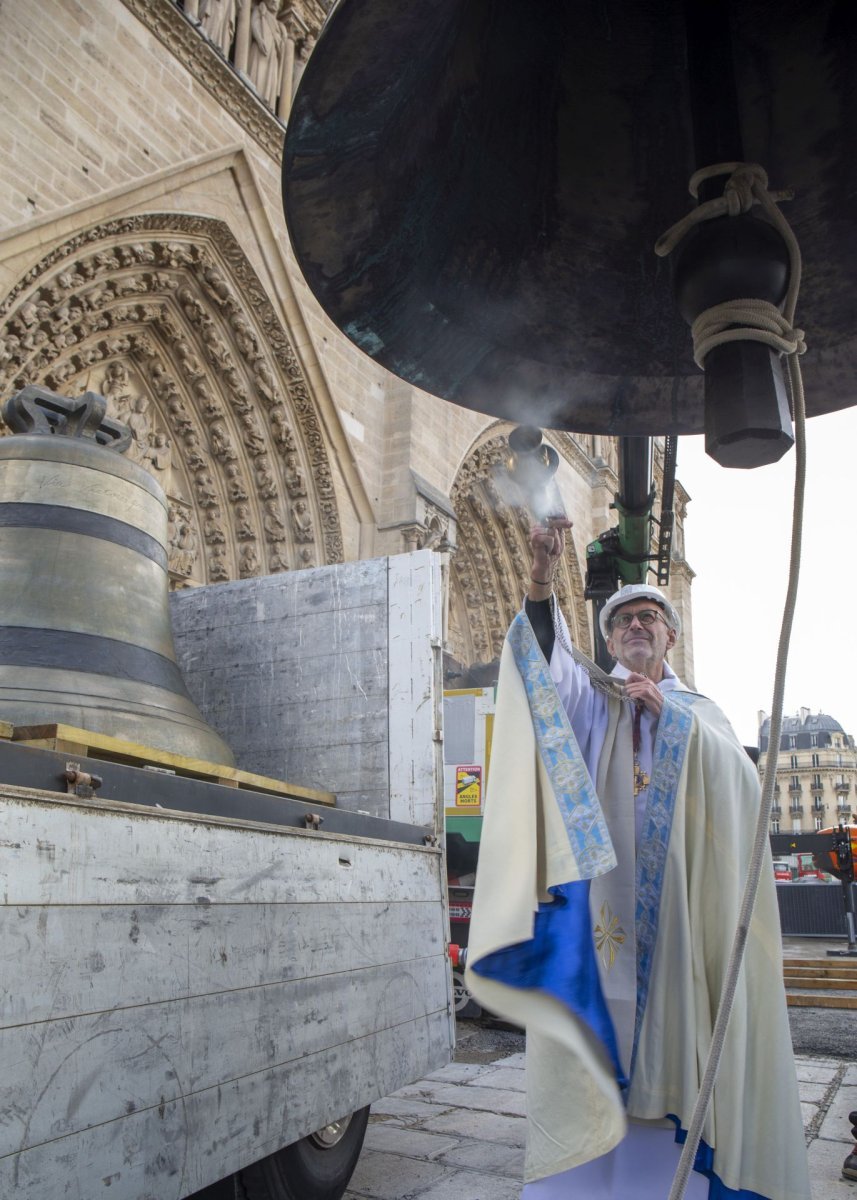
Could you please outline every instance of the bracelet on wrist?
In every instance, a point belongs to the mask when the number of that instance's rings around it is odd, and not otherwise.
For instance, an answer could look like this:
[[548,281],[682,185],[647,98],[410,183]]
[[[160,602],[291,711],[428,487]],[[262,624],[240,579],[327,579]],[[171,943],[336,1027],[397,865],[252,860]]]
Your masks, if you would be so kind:
[[541,586],[552,586],[552,577],[546,580],[542,580],[538,579],[531,573],[531,581]]

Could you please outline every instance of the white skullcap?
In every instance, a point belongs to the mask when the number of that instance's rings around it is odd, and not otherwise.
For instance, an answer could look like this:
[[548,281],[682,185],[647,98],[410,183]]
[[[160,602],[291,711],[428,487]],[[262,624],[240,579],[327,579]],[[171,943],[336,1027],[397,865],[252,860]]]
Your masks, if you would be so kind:
[[599,618],[600,629],[605,640],[610,636],[610,619],[614,611],[624,605],[633,601],[649,599],[655,602],[662,608],[670,626],[678,636],[681,632],[681,621],[677,612],[670,602],[658,588],[647,584],[626,584],[609,598],[601,611]]

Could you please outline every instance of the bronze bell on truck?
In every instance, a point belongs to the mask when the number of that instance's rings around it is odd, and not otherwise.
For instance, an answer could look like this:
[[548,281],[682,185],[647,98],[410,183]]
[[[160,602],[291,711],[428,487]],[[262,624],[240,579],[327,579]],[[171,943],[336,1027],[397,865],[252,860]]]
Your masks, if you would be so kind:
[[161,487],[143,467],[121,456],[130,443],[130,431],[105,415],[106,400],[90,392],[74,401],[31,385],[6,402],[2,416],[14,435],[0,438],[0,718],[18,726],[61,723],[217,764],[234,765],[234,756],[223,740],[204,720],[187,691],[175,656],[168,602],[167,502]]

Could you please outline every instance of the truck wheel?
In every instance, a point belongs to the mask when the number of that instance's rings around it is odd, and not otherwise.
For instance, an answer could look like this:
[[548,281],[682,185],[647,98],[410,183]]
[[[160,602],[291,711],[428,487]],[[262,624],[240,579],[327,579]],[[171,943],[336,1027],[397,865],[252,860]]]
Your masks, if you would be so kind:
[[240,1171],[240,1181],[247,1200],[340,1200],[354,1171],[361,1151],[369,1116],[368,1106],[329,1125]]

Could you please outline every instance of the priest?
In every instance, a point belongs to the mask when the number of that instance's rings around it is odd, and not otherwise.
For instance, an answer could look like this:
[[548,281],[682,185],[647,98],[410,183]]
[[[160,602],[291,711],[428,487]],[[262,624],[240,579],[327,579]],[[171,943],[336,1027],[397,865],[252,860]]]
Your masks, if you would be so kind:
[[[667,1200],[704,1068],[737,922],[760,801],[757,772],[718,706],[684,687],[666,661],[682,630],[679,616],[665,595],[647,583],[624,586],[605,603],[599,622],[616,666],[606,675],[575,648],[551,589],[569,521],[559,520],[533,528],[531,581],[525,605],[509,630],[501,661],[490,775],[469,942],[468,987],[482,1005],[527,1029],[528,1126],[523,1200]],[[810,1188],[782,978],[781,940],[772,868],[763,874],[717,1080],[687,1196],[691,1200],[809,1200]],[[728,647],[730,614],[724,614],[724,653]]]

